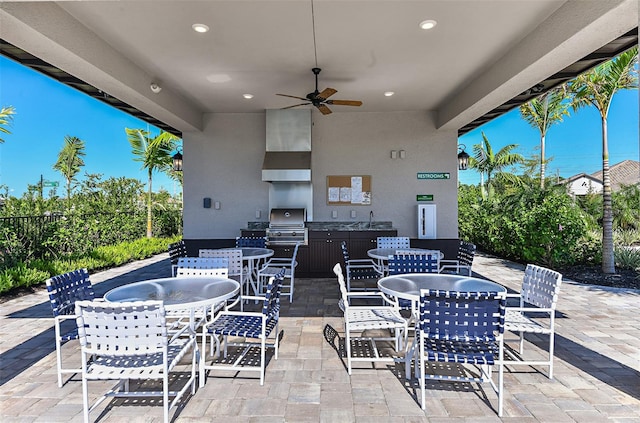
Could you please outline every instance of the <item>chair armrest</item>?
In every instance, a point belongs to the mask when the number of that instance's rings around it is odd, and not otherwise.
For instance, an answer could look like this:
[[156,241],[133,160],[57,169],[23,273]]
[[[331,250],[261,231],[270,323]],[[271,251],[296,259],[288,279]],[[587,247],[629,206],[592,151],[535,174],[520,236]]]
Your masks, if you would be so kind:
[[240,300],[244,301],[245,300],[252,300],[264,302],[265,298],[265,297],[258,296],[244,295],[242,296],[241,296]]
[[357,292],[348,292],[346,293],[347,297],[359,297],[357,298],[366,297],[378,297],[382,296],[382,292],[370,291],[359,291]]
[[550,308],[525,307],[519,307],[507,306],[506,309],[508,311],[532,312],[545,312],[550,313],[554,312],[554,310]]
[[508,298],[520,298],[521,296],[521,294],[519,293],[507,293],[506,296]]
[[439,261],[442,266],[458,266],[460,265],[458,260],[446,260],[443,259]]

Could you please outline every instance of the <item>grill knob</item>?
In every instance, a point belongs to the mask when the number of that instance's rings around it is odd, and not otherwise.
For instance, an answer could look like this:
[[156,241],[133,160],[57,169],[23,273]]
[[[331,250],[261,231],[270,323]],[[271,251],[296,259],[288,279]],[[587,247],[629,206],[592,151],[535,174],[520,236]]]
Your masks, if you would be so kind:
[[277,236],[281,236],[282,235],[281,232],[277,232],[276,234]]
[[294,236],[294,237],[298,234],[296,232],[292,232],[292,236]]

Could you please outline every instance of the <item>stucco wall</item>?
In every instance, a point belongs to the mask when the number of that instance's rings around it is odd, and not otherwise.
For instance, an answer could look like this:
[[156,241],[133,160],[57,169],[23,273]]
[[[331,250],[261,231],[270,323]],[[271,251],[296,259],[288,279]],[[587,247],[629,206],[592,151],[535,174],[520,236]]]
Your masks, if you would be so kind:
[[[400,236],[417,237],[417,194],[433,194],[438,208],[437,238],[457,238],[457,132],[436,130],[433,115],[425,112],[403,112],[381,113],[342,112],[324,116],[314,111],[312,115],[312,178],[314,197],[313,221],[367,221],[371,210],[374,214],[374,220],[392,221]],[[203,132],[184,133],[184,237],[188,239],[219,238],[233,238],[249,221],[268,220],[268,182],[261,182],[261,169],[265,146],[265,113],[250,114],[205,114]],[[326,175],[372,175],[372,204],[368,206],[326,206]],[[417,172],[449,172],[452,179],[431,181],[417,179]],[[220,210],[202,208],[205,196],[220,202]],[[391,150],[405,150],[405,159],[390,157]],[[356,217],[351,219],[350,210],[356,210]],[[333,210],[337,211],[337,219],[330,217]],[[261,212],[261,219],[256,219],[256,210]]]

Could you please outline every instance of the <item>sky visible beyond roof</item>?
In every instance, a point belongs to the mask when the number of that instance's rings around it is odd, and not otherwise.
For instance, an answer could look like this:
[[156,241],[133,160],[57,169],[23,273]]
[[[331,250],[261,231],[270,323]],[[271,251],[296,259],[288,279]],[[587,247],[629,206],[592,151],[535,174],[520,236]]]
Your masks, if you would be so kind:
[[[10,195],[20,197],[29,184],[37,184],[42,176],[45,181],[60,181],[59,196],[63,193],[63,178],[52,167],[67,135],[77,137],[85,141],[85,164],[81,177],[86,173],[101,173],[104,179],[123,176],[147,182],[147,174],[134,159],[124,128],[149,130],[153,137],[159,133],[159,129],[0,55],[0,107],[14,106],[16,113],[9,127],[11,134],[3,134],[6,143],[0,145],[0,183],[9,187]],[[547,177],[560,176],[566,178],[582,172],[591,174],[602,169],[602,147],[601,120],[595,108],[589,107],[573,113],[548,131],[546,142],[546,158],[554,158],[547,166]],[[628,159],[640,161],[639,115],[639,90],[628,90],[616,93],[608,118],[610,165]],[[473,145],[483,142],[481,132],[485,133],[495,151],[508,144],[518,144],[517,151],[526,157],[539,153],[539,132],[523,121],[518,108],[460,137],[459,143],[466,145],[466,151],[472,155]],[[155,173],[153,184],[154,192],[163,189],[174,195],[181,187],[162,173]],[[476,184],[480,182],[480,175],[473,170],[459,171],[460,184]]]

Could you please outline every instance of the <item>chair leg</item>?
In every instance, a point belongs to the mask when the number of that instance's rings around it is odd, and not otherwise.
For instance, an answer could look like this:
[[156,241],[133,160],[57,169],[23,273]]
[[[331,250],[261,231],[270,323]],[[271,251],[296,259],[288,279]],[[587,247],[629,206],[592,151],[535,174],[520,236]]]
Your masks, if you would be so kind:
[[422,410],[426,410],[426,404],[425,381],[426,373],[425,368],[426,364],[421,352],[420,357],[419,363],[420,371],[420,376],[419,383],[421,394],[421,406]]
[[168,392],[169,394],[168,376],[168,372],[165,371],[163,377],[163,410],[164,422],[167,423],[169,422],[168,414],[169,410],[169,399]]
[[553,329],[549,335],[549,370],[548,377],[549,379],[553,379],[553,368],[554,346],[554,332]]
[[261,387],[264,383],[265,363],[265,359],[266,353],[265,355],[266,343],[266,335],[263,328],[263,333],[261,339],[261,355],[260,364],[261,368],[260,373],[260,383]]
[[348,374],[351,375],[352,368],[351,365],[351,352],[350,337],[350,333],[348,324],[345,324],[345,349],[347,358],[348,370]]
[[59,321],[56,319],[54,327],[55,328],[56,354],[57,367],[58,387],[63,387],[62,380],[62,363],[61,350],[62,344],[60,340],[60,330]]

